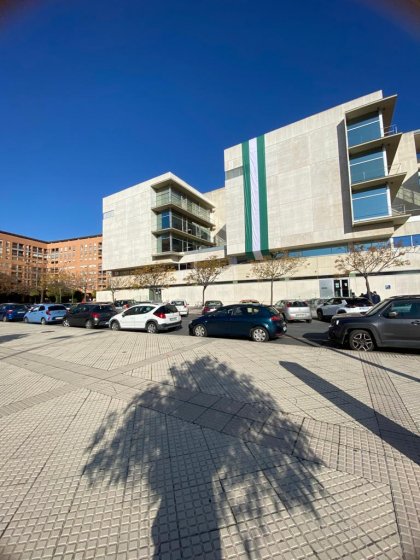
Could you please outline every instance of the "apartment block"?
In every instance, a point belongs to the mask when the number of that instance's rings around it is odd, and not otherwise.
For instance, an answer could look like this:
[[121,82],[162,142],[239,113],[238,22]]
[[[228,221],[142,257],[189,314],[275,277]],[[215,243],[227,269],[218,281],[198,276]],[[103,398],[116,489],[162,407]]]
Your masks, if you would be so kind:
[[16,286],[22,290],[37,289],[45,272],[54,273],[65,272],[74,276],[77,280],[79,289],[89,294],[106,288],[106,276],[102,269],[102,235],[74,238],[48,242],[8,232],[0,231],[0,272],[11,276]]

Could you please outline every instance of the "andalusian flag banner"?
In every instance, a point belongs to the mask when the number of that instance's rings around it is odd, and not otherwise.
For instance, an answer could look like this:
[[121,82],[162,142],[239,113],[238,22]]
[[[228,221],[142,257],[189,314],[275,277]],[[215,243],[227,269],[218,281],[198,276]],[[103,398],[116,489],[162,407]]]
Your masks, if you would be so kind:
[[243,186],[244,190],[245,222],[245,250],[249,258],[262,259],[263,255],[269,255],[268,234],[267,193],[265,155],[265,142],[264,135],[242,143],[243,172],[244,182]]

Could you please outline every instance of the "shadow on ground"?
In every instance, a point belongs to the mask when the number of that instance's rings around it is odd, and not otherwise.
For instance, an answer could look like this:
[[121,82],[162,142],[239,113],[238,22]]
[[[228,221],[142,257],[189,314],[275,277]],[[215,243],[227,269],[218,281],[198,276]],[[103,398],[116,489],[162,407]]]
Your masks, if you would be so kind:
[[29,335],[23,333],[21,334],[16,334],[4,335],[0,336],[0,344],[10,342],[14,340],[20,339],[28,336]]
[[177,551],[180,557],[197,557],[199,553],[217,559],[227,555],[220,534],[222,530],[237,535],[236,552],[246,558],[257,558],[258,546],[250,526],[261,536],[270,535],[266,515],[288,516],[287,510],[296,506],[305,508],[316,517],[317,513],[313,507],[313,493],[322,494],[322,486],[317,480],[317,458],[307,453],[308,461],[302,461],[292,455],[299,435],[299,447],[306,445],[305,435],[300,430],[301,425],[282,412],[274,399],[255,385],[251,376],[239,374],[225,363],[206,357],[193,362],[187,361],[169,369],[174,384],[150,384],[146,391],[135,396],[121,413],[110,412],[95,434],[86,452],[90,456],[83,472],[92,488],[99,485],[123,487],[124,500],[140,514],[140,528],[145,538],[152,538],[151,558],[161,558],[169,551]]

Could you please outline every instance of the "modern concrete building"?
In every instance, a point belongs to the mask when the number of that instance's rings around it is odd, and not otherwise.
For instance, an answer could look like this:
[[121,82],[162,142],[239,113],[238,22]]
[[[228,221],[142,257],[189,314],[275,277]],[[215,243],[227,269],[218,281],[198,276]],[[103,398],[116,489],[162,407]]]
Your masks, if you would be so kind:
[[276,282],[275,297],[326,297],[364,291],[364,282],[359,277],[343,278],[337,275],[335,259],[354,245],[390,241],[410,248],[410,265],[372,277],[372,285],[382,296],[420,291],[420,199],[419,174],[420,131],[400,133],[392,121],[396,96],[385,97],[377,91],[237,145],[225,150],[225,186],[203,194],[169,173],[104,198],[103,247],[105,269],[119,275],[127,275],[137,266],[162,261],[175,263],[179,269],[175,285],[163,293],[165,297],[183,297],[193,303],[200,301],[200,288],[185,285],[185,269],[210,255],[227,256],[231,264],[206,294],[229,303],[248,296],[267,302],[268,285],[252,278],[251,265],[255,259],[285,251],[294,256],[307,257],[305,265],[289,280]]
[[73,275],[77,282],[78,289],[90,294],[106,288],[106,276],[102,269],[102,235],[73,238],[48,242],[8,232],[0,231],[0,272],[11,278],[16,291],[25,295],[37,290],[42,281],[43,274],[65,272],[69,275]]

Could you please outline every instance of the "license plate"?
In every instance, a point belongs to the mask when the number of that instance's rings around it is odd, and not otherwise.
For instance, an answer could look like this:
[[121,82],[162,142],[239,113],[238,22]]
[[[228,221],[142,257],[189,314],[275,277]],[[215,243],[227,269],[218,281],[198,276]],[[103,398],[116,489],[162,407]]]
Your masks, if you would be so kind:
[[296,317],[305,317],[305,314],[299,313],[298,314],[297,312]]
[[170,321],[175,321],[179,320],[175,317],[171,318],[170,317]]

